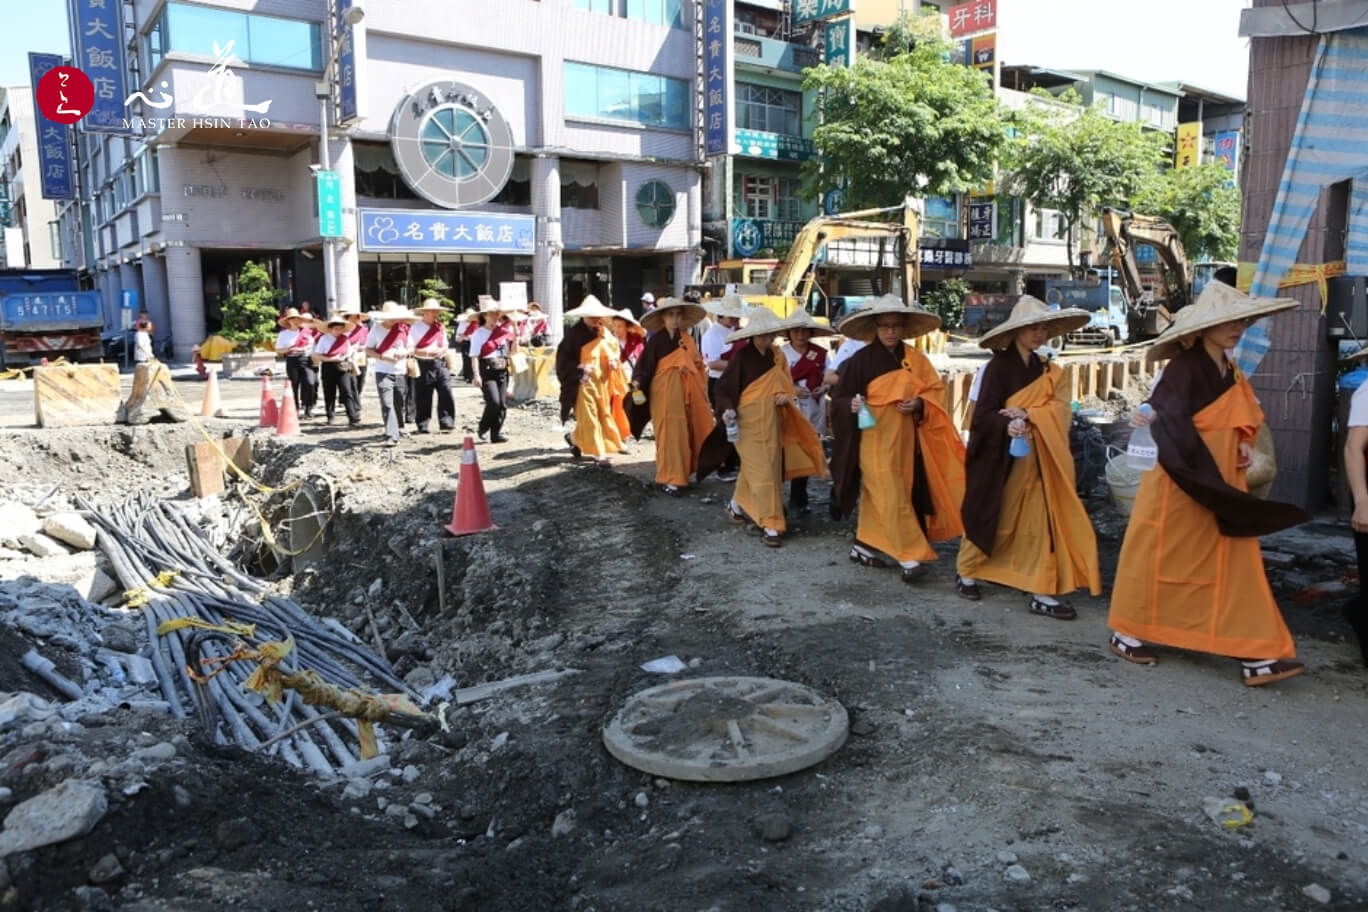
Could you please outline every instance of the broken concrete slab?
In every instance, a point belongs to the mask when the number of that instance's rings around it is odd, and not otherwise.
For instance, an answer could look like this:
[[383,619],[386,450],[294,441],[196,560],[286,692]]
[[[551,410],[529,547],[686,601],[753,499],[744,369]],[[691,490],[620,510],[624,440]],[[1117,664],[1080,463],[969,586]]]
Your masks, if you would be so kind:
[[42,531],[50,537],[80,550],[90,550],[95,547],[97,539],[97,529],[76,512],[59,512],[48,516],[43,522]]
[[38,532],[42,526],[42,521],[31,508],[25,504],[13,501],[0,503],[0,533],[7,539],[18,540],[21,536]]
[[70,553],[56,540],[41,532],[35,532],[20,537],[19,541],[26,550],[35,556],[41,558],[48,558],[65,556]]
[[103,786],[97,782],[69,778],[57,786],[16,806],[5,818],[4,829],[0,834],[0,857],[58,843],[89,833],[108,811],[108,805]]

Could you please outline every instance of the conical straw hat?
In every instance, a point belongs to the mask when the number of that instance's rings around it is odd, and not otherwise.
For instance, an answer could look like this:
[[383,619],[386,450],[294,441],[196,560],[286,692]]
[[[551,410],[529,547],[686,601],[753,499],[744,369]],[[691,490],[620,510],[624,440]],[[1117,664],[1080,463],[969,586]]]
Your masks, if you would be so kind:
[[688,328],[700,322],[706,315],[705,308],[701,305],[672,297],[667,297],[658,300],[655,307],[651,310],[644,313],[640,320],[640,325],[649,332],[656,332],[662,330],[664,326],[663,318],[666,313],[677,309],[683,314],[681,328]]
[[564,316],[568,318],[599,318],[610,319],[619,315],[614,311],[605,305],[595,296],[591,294],[585,297],[578,307],[566,312]]
[[757,307],[748,311],[746,315],[746,325],[726,336],[724,341],[728,344],[748,338],[768,333],[781,334],[786,327],[785,322],[767,307]]
[[1265,316],[1295,308],[1298,303],[1295,299],[1254,297],[1223,283],[1213,281],[1207,283],[1196,302],[1180,310],[1170,325],[1157,338],[1147,354],[1147,360],[1168,360],[1191,346],[1197,335],[1206,330],[1225,323],[1240,320],[1253,321]]
[[905,324],[901,339],[914,338],[939,328],[941,322],[938,316],[917,305],[908,306],[902,299],[892,294],[885,294],[870,306],[848,316],[839,324],[838,330],[845,337],[872,343],[877,337],[876,321],[881,315],[898,314],[905,317]]
[[1016,331],[1034,326],[1045,325],[1049,337],[1063,335],[1087,325],[1092,316],[1086,311],[1076,308],[1052,309],[1039,299],[1029,295],[1023,295],[1014,306],[1008,319],[981,337],[978,344],[984,349],[1002,349],[1010,345]]

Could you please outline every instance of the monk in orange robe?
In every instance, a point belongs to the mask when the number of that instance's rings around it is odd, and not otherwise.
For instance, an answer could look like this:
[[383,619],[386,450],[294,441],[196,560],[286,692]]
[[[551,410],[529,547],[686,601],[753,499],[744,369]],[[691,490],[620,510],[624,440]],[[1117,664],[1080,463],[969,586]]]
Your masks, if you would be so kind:
[[567,438],[576,459],[583,455],[594,459],[601,465],[608,465],[610,456],[623,451],[621,430],[613,414],[614,377],[621,372],[619,346],[608,324],[616,314],[591,294],[576,308],[566,313],[565,317],[580,317],[579,322],[566,333],[557,351],[557,371],[561,386],[562,422],[573,414],[575,426]]
[[1261,500],[1248,493],[1244,474],[1252,459],[1252,445],[1264,418],[1251,386],[1226,355],[1254,319],[1296,306],[1291,299],[1254,298],[1212,281],[1195,304],[1183,309],[1149,356],[1154,359],[1171,358],[1149,400],[1155,414],[1150,425],[1157,449],[1158,465],[1142,477],[1120,556],[1109,614],[1112,652],[1131,662],[1154,665],[1158,656],[1145,642],[1239,658],[1243,683],[1253,687],[1300,675],[1305,667],[1296,661],[1293,641],[1265,576],[1258,537],[1310,520],[1310,515],[1295,506]]
[[651,332],[632,375],[628,412],[632,436],[640,439],[647,423],[652,424],[655,440],[656,468],[655,481],[666,495],[677,496],[693,477],[700,479],[721,464],[729,447],[708,404],[706,371],[700,353],[687,329],[705,317],[703,307],[674,298],[664,298],[641,318],[642,327]]
[[[1069,440],[1072,412],[1069,392],[1062,382],[1063,371],[1035,354],[1047,339],[1087,325],[1091,315],[1078,309],[1052,310],[1034,297],[1022,296],[1008,320],[980,339],[981,347],[999,350],[984,369],[972,421],[966,460],[967,486],[962,511],[965,532],[957,559],[957,590],[962,597],[976,601],[982,597],[976,581],[986,580],[1030,593],[1030,613],[1063,620],[1075,619],[1076,610],[1055,597],[1085,587],[1095,596],[1102,593],[1095,532],[1075,487],[1075,468]],[[1011,441],[1021,441],[1022,455],[1013,456]]]
[[[842,513],[849,514],[859,505],[856,539],[849,555],[852,562],[875,567],[887,566],[880,553],[899,563],[905,583],[924,577],[936,555],[931,543],[956,538],[962,534],[960,507],[965,487],[963,443],[944,407],[945,387],[927,357],[902,341],[938,328],[939,318],[919,307],[909,307],[892,294],[887,296],[840,323],[841,334],[870,343],[845,362],[834,397],[832,413],[835,442],[832,463],[835,499]],[[862,427],[861,412],[869,413]]]
[[725,512],[733,522],[742,523],[748,518],[763,530],[765,546],[778,548],[787,529],[784,511],[783,487],[786,480],[827,475],[825,455],[816,431],[795,403],[797,393],[785,355],[774,344],[777,334],[794,325],[794,321],[783,321],[767,308],[755,308],[746,325],[725,337],[728,344],[746,342],[731,358],[714,388],[714,406],[727,426],[736,428],[735,446],[741,457],[735,490]]

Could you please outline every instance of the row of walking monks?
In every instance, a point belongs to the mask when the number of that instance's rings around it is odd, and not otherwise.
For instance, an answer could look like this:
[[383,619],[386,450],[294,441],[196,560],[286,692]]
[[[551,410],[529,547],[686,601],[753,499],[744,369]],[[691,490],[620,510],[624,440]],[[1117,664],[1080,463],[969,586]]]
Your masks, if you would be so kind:
[[[787,529],[783,485],[791,484],[791,507],[804,508],[806,478],[832,478],[833,511],[858,517],[849,560],[864,567],[897,566],[905,583],[924,579],[937,557],[933,544],[960,538],[955,589],[965,600],[978,601],[981,580],[1020,590],[1032,614],[1071,621],[1077,612],[1060,598],[1081,589],[1102,594],[1095,533],[1077,491],[1069,435],[1073,411],[1061,369],[1036,353],[1047,339],[1077,329],[1090,320],[1085,311],[1052,309],[1028,295],[980,344],[994,353],[982,372],[966,445],[946,411],[943,381],[929,359],[906,341],[940,327],[936,315],[889,295],[841,321],[842,346],[830,357],[810,340],[831,333],[803,312],[783,320],[764,307],[749,311],[742,326],[732,296],[707,306],[667,297],[640,318],[640,355],[626,355],[610,323],[619,315],[591,297],[566,316],[580,318],[567,332],[557,354],[563,422],[575,418],[567,438],[575,455],[605,462],[652,424],[656,451],[656,484],[671,495],[740,459],[735,489],[724,510],[730,522],[758,525],[765,545],[779,548]],[[1110,651],[1132,663],[1154,664],[1156,644],[1237,658],[1243,684],[1256,687],[1304,672],[1264,573],[1258,537],[1310,519],[1297,507],[1264,501],[1248,493],[1244,478],[1263,417],[1252,389],[1227,355],[1250,323],[1296,302],[1251,297],[1213,282],[1151,348],[1150,358],[1170,359],[1150,397],[1159,464],[1142,478],[1123,546],[1110,604]],[[706,360],[689,330],[710,313],[717,319],[703,341],[717,334],[728,347],[722,361]],[[820,399],[829,386],[832,457],[829,469],[818,430],[828,411]]]

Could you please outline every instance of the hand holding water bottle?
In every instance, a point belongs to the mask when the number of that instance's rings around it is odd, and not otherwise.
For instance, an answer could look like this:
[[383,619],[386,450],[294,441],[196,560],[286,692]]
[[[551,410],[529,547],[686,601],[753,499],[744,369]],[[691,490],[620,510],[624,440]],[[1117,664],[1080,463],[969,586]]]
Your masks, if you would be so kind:
[[735,442],[739,436],[739,425],[737,421],[736,413],[733,409],[728,409],[723,412],[722,417],[725,429],[726,437],[729,442]]
[[1153,468],[1157,462],[1157,447],[1149,427],[1154,417],[1154,412],[1151,406],[1147,403],[1142,405],[1132,417],[1131,424],[1133,428],[1127,449],[1127,466],[1141,471],[1147,471]]
[[1010,456],[1014,458],[1022,458],[1030,453],[1031,447],[1028,436],[1027,421],[1023,418],[1015,418],[1008,423],[1007,431],[1010,438],[1009,451]]

